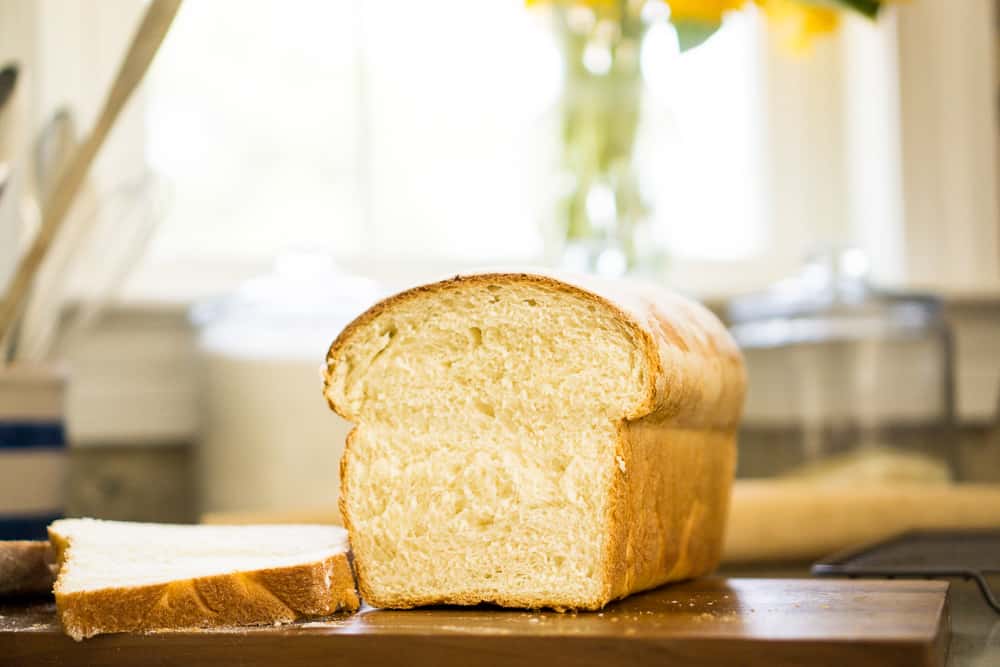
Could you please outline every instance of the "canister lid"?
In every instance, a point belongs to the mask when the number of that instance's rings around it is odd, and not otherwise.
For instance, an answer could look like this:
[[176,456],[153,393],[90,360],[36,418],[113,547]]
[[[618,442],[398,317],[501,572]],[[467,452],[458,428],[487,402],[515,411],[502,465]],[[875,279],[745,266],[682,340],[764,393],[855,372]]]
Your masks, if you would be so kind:
[[798,275],[782,281],[764,291],[739,297],[729,303],[728,314],[734,336],[743,347],[767,347],[848,339],[907,337],[926,335],[945,327],[940,299],[930,294],[887,290],[872,286],[868,280],[868,258],[861,250],[854,248],[822,251],[809,258]]
[[270,273],[251,279],[229,296],[200,304],[192,310],[191,318],[199,328],[199,344],[207,353],[244,358],[321,360],[328,345],[348,323],[377,301],[383,293],[374,281],[342,271],[328,255],[305,251],[281,254],[276,260]]

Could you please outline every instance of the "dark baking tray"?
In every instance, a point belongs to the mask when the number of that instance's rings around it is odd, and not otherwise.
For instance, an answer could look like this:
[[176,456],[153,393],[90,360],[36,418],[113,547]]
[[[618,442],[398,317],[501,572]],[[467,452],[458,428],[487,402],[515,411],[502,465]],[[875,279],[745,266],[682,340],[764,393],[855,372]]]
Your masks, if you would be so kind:
[[983,531],[920,531],[910,532],[859,548],[843,551],[823,559],[812,566],[812,574],[819,576],[879,577],[963,577],[975,580],[988,604],[1000,614],[1000,600],[991,587],[986,574],[1000,574],[1000,530]]

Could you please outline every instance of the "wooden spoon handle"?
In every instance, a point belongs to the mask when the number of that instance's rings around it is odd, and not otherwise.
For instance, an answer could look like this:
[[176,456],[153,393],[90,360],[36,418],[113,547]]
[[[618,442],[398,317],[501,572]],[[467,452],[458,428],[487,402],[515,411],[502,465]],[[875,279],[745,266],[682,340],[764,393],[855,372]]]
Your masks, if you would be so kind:
[[0,304],[0,341],[9,332],[29,292],[34,279],[76,196],[98,152],[130,96],[142,79],[159,48],[181,4],[181,0],[152,0],[135,35],[105,101],[98,119],[87,138],[80,144],[59,177],[45,206],[40,228],[30,247],[21,260],[8,286],[4,299]]

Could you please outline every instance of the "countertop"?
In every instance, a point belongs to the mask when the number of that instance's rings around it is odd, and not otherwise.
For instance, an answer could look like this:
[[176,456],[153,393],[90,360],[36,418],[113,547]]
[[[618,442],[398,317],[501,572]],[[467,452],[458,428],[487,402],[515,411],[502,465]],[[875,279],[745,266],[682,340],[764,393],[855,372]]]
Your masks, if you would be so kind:
[[802,665],[832,667],[940,667],[945,664],[949,620],[946,582],[931,581],[894,581],[707,577],[637,594],[597,612],[565,613],[482,607],[440,607],[401,611],[365,608],[356,614],[291,625],[106,635],[76,643],[61,632],[51,601],[0,605],[0,664],[20,667],[73,664],[115,667],[138,664],[214,667],[223,664],[311,667],[335,662],[356,665],[405,664],[432,667],[473,664],[607,667],[620,664],[690,667]]
[[[913,642],[916,647],[937,645],[927,641],[934,606],[928,595],[935,588],[920,582],[810,578],[805,563],[778,567],[726,567],[719,576],[638,595],[611,606],[600,614],[562,614],[493,609],[473,610],[450,608],[401,612],[373,610],[337,621],[276,628],[221,630],[202,635],[187,633],[106,636],[76,644],[60,633],[51,601],[22,607],[0,604],[0,664],[60,664],[86,650],[89,664],[128,664],[129,656],[146,655],[155,647],[164,663],[163,649],[185,661],[206,656],[216,660],[240,653],[244,664],[271,664],[257,659],[288,661],[286,641],[278,653],[269,653],[270,637],[287,637],[315,655],[328,653],[332,635],[339,636],[339,644],[370,658],[372,647],[405,644],[415,651],[447,651],[461,646],[490,651],[493,658],[517,658],[516,652],[530,645],[544,653],[545,638],[559,637],[558,658],[581,649],[580,660],[587,662],[593,650],[622,658],[622,651],[656,665],[685,655],[704,665],[715,664],[708,658],[752,654],[759,664],[774,664],[773,659],[790,659],[787,664],[850,664],[855,667],[867,664],[922,664],[885,650],[896,641]],[[951,579],[947,603],[951,629],[946,667],[994,667],[1000,664],[1000,615],[989,608],[973,580]],[[774,654],[794,645],[801,649],[789,655]],[[831,636],[838,650],[851,654],[828,653]],[[1000,586],[1000,575],[996,575],[991,585]],[[813,642],[822,636],[822,651]],[[313,664],[292,660],[288,664]]]
[[[946,667],[1000,667],[1000,614],[987,605],[976,583],[970,580],[948,579],[951,583],[949,594],[951,617],[951,638]],[[748,566],[740,567],[736,566],[723,568],[722,574],[735,577],[749,577],[797,578],[809,576],[809,567],[804,563],[779,567]],[[1000,573],[991,577],[991,585],[994,591],[1000,590]]]

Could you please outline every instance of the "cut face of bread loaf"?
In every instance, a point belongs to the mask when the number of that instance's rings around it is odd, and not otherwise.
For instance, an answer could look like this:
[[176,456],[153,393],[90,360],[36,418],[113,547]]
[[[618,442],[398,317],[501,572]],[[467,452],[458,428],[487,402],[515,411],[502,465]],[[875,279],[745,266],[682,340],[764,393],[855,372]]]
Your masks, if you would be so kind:
[[359,603],[347,554],[347,534],[342,528],[331,526],[205,526],[150,524],[82,519],[56,520],[48,530],[60,570],[54,588],[59,617],[65,632],[77,640],[103,633],[231,625],[275,624],[357,608]]
[[702,307],[659,289],[626,283],[568,281],[530,274],[477,274],[413,289],[379,303],[346,328],[328,352],[324,392],[332,408],[355,424],[341,462],[341,509],[349,532],[363,598],[384,607],[491,602],[507,606],[593,609],[632,592],[711,571],[718,562],[735,460],[735,435],[745,390],[743,363],[737,348],[719,321]]

